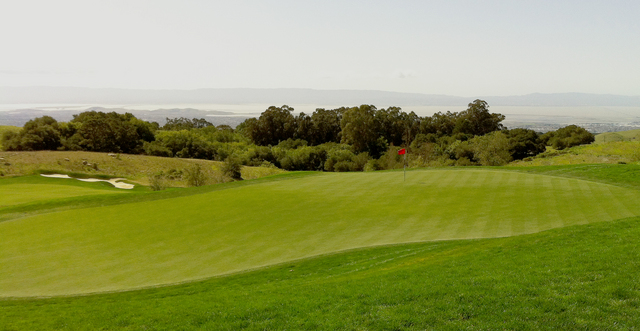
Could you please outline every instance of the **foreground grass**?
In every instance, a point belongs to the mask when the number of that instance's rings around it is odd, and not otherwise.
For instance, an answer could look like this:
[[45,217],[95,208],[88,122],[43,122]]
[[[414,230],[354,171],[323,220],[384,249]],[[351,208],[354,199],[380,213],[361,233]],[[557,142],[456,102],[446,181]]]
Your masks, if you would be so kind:
[[57,295],[117,290],[194,280],[342,250],[368,246],[433,240],[502,237],[536,232],[558,227],[611,220],[640,215],[640,191],[576,179],[480,169],[410,171],[405,183],[401,172],[351,173],[347,174],[328,173],[301,177],[295,180],[274,181],[176,198],[57,212],[0,223],[0,296]]
[[316,329],[321,330],[485,330],[492,329],[537,330],[630,330],[640,325],[640,282],[636,276],[640,271],[640,217],[626,220],[589,224],[506,238],[433,242],[369,248],[287,263],[250,272],[181,285],[119,293],[45,299],[0,299],[0,324],[3,330],[49,330],[53,329],[86,330],[104,329],[115,330],[153,329],[160,330],[266,330]]

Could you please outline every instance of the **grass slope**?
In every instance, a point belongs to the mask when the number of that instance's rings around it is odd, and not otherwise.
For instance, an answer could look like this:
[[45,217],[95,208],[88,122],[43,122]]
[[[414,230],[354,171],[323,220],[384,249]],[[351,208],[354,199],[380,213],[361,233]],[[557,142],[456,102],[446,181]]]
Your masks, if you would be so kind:
[[527,158],[527,161],[521,160],[510,163],[510,166],[543,166],[564,165],[587,164],[606,164],[629,163],[639,164],[640,158],[640,141],[618,141],[577,146],[563,150],[558,150],[550,149],[543,153],[531,158]]
[[[209,184],[221,183],[230,180],[224,176],[220,170],[222,162],[202,160],[160,157],[141,155],[134,155],[122,154],[114,157],[104,153],[73,151],[35,151],[31,152],[0,152],[0,157],[4,158],[4,162],[0,162],[0,173],[4,176],[23,176],[41,172],[54,172],[68,174],[82,174],[92,176],[123,177],[141,185],[149,185],[149,177],[159,173],[172,174],[173,178],[166,181],[167,186],[184,187],[188,184],[185,177],[186,170],[199,164]],[[253,179],[286,172],[273,167],[243,167],[242,172],[243,179]],[[90,165],[84,165],[84,161]]]
[[0,299],[0,330],[136,330],[140,329],[177,330],[434,330],[634,330],[640,323],[640,282],[637,277],[640,272],[640,217],[613,222],[603,222],[551,230],[539,233],[505,238],[433,242],[370,248],[283,264],[256,271],[181,285],[119,293],[45,299]]
[[536,232],[562,226],[612,220],[640,215],[640,191],[588,181],[515,172],[474,169],[410,171],[404,183],[401,172],[352,173],[344,174],[327,173],[285,181],[271,181],[224,190],[170,199],[65,211],[0,223],[0,296],[56,295],[116,290],[193,280],[358,247],[431,240],[501,237]]
[[617,132],[608,132],[595,135],[595,143],[604,143],[618,141],[637,141],[640,136],[640,129],[636,130],[632,130]]

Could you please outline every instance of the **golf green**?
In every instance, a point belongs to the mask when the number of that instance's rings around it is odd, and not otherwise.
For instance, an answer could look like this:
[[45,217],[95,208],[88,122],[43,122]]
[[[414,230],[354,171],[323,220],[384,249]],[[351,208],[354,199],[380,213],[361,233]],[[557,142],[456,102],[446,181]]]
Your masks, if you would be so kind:
[[514,172],[479,169],[411,170],[403,182],[403,172],[327,173],[290,180],[267,182],[180,198],[65,211],[0,223],[0,296],[47,296],[121,290],[189,281],[352,248],[397,243],[434,240],[500,237],[536,232],[556,227],[617,219],[640,215],[640,191],[582,180]]

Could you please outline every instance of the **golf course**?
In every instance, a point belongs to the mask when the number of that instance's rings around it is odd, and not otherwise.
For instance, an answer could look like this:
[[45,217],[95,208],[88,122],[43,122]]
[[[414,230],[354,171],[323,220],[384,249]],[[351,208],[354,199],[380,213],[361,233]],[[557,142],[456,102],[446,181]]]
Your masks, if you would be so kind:
[[637,165],[586,165],[543,167],[459,167],[400,171],[354,172],[348,173],[292,172],[252,180],[154,192],[142,188],[120,190],[103,182],[93,183],[35,175],[0,179],[0,324],[6,329],[141,329],[147,326],[157,329],[296,329],[423,329],[429,325],[433,328],[517,328],[526,325],[575,327],[579,319],[592,328],[613,322],[636,323],[640,304],[640,286],[631,275],[640,270],[640,194]]

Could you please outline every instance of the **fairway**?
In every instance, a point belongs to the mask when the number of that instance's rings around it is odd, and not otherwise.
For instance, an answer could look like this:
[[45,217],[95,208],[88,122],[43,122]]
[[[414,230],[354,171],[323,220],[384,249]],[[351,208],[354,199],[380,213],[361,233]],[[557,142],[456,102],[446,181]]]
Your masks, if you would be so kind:
[[65,211],[0,223],[0,296],[31,296],[71,294],[119,290],[194,280],[357,247],[434,240],[502,237],[536,232],[557,227],[618,219],[640,215],[640,191],[582,180],[514,172],[479,169],[410,171],[404,183],[402,172],[346,173],[325,173],[290,180],[267,182],[180,198]]

